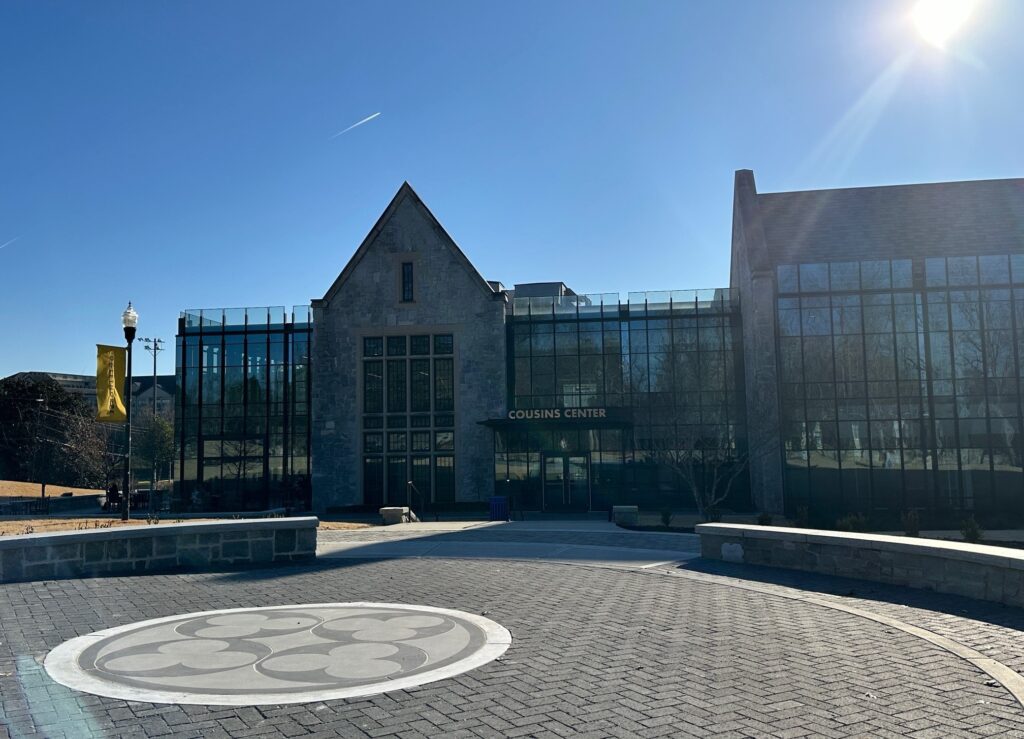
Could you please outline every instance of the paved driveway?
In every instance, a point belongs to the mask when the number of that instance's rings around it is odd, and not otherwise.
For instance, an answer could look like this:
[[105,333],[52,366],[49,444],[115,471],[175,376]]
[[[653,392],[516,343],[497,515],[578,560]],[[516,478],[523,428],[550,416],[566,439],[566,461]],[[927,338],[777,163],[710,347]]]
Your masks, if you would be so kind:
[[[1024,614],[1016,610],[956,598],[807,575],[695,560],[692,537],[628,533],[607,529],[589,531],[529,530],[512,525],[489,530],[325,533],[321,549],[341,553],[304,566],[230,573],[72,580],[0,586],[0,714],[8,736],[290,736],[639,736],[1024,736],[1024,710],[1006,689],[968,661],[899,626],[906,623],[966,645],[1015,669],[1024,669]],[[454,678],[372,697],[276,707],[215,707],[148,704],[83,695],[52,682],[40,666],[47,651],[69,638],[111,626],[180,613],[226,608],[372,600],[427,605],[484,615],[511,630],[513,645],[500,659]],[[568,562],[552,562],[536,554],[546,547]],[[849,612],[851,606],[888,620],[884,623]],[[647,554],[672,553],[672,565]],[[420,546],[417,557],[395,548]]]
[[328,558],[370,558],[430,557],[435,558],[544,560],[551,562],[643,568],[656,567],[699,557],[699,539],[696,535],[637,532],[628,531],[606,522],[556,522],[516,522],[493,524],[422,523],[402,525],[365,530],[321,532],[318,541],[318,556]]

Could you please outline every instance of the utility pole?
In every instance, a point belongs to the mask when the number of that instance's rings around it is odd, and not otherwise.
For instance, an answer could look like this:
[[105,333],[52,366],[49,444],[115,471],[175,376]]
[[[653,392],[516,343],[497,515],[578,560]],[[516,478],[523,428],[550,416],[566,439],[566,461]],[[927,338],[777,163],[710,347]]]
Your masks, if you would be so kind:
[[39,457],[42,439],[40,434],[41,428],[41,412],[45,399],[41,397],[35,399],[35,424],[34,435],[32,472],[36,482],[40,482],[41,486],[41,497],[42,505],[45,506],[46,492],[46,481],[40,480],[39,461]]
[[[163,351],[163,340],[159,338],[152,338],[142,337],[141,341],[146,342],[143,348],[153,356],[153,363],[152,410],[151,429],[151,436],[156,423],[157,411],[157,356],[160,351]],[[157,464],[154,456],[152,465],[148,509],[153,514],[156,489],[155,488],[155,481],[157,473]]]

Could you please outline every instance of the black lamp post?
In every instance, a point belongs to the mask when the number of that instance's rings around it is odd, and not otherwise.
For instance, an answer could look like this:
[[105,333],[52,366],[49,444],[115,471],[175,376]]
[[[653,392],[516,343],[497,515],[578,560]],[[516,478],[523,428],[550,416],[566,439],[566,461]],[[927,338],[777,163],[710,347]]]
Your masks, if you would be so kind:
[[126,381],[125,394],[127,452],[125,457],[124,486],[121,501],[121,521],[129,521],[129,503],[132,442],[131,419],[132,379],[132,348],[135,337],[138,320],[138,316],[130,301],[121,318],[127,345]]

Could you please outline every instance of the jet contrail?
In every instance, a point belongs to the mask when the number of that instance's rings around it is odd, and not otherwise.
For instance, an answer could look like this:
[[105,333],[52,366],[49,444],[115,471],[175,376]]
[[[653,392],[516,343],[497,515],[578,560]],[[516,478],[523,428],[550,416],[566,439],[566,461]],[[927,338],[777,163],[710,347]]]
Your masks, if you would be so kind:
[[0,244],[0,249],[2,249],[14,243],[20,239],[20,237],[16,237],[11,239],[5,243],[1,245]]
[[331,136],[329,140],[331,140],[347,132],[372,120],[381,115],[380,111],[373,114],[353,124],[347,128]]

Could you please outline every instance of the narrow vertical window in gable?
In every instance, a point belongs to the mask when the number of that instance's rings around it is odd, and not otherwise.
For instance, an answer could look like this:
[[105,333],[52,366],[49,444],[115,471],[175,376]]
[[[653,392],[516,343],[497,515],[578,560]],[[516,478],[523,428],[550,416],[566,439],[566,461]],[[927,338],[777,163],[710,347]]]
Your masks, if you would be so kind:
[[401,302],[412,302],[414,298],[413,279],[413,263],[409,262],[403,262],[402,267]]

